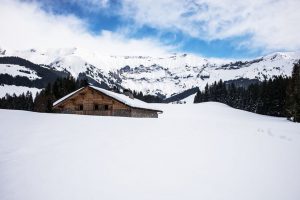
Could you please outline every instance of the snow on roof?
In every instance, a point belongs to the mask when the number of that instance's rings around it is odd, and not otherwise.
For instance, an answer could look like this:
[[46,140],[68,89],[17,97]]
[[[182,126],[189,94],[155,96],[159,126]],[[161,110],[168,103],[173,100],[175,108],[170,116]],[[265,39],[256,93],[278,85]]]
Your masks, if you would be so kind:
[[[94,89],[100,92],[117,100],[131,107],[136,108],[140,108],[144,109],[153,110],[161,112],[158,108],[156,108],[148,103],[145,102],[137,99],[132,99],[129,97],[123,94],[119,94],[111,91],[105,90],[105,89],[90,85],[89,87]],[[55,106],[68,98],[84,88],[84,87],[81,88],[65,96],[53,103],[53,106]]]
[[84,87],[81,88],[65,96],[58,100],[53,103],[53,106],[55,106],[63,101],[71,96],[84,88]]
[[88,86],[90,87],[115,99],[131,107],[137,108],[148,109],[153,110],[160,111],[160,110],[154,107],[148,103],[145,102],[137,99],[133,99],[123,94],[120,94],[109,91],[98,87],[92,86]]

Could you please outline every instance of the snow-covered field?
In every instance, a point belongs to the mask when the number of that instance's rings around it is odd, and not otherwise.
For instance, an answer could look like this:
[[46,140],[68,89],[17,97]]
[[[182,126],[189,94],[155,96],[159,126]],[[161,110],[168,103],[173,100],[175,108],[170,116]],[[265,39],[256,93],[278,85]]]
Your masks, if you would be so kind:
[[114,117],[83,116],[58,114],[44,114],[20,111],[0,110],[1,127],[0,132],[0,200],[104,200],[108,199],[115,200],[127,199],[132,200],[164,200],[168,199],[189,200],[217,200],[300,200],[300,124],[292,123],[282,118],[268,117],[234,109],[218,103],[203,103],[195,105],[191,104],[179,105],[170,104],[161,106],[164,112],[158,119],[141,119]]

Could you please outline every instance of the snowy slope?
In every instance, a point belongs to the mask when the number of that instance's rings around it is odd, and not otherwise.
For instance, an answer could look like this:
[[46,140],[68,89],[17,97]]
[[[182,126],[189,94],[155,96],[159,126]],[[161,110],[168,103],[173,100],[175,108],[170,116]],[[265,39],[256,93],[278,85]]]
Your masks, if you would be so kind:
[[22,93],[26,93],[28,91],[32,93],[33,98],[35,98],[36,94],[41,91],[41,89],[30,87],[21,86],[9,85],[0,85],[0,98],[4,97],[7,94],[11,95],[16,94],[18,96],[22,94]]
[[12,76],[13,77],[20,76],[22,77],[26,77],[31,80],[39,79],[42,78],[38,76],[35,71],[26,68],[26,67],[18,65],[4,64],[0,64],[0,74],[7,74]]
[[97,82],[103,82],[110,87],[116,85],[138,91],[142,91],[145,94],[155,94],[167,97],[177,94],[194,87],[204,88],[207,83],[210,84],[221,79],[225,81],[242,78],[263,80],[266,78],[271,78],[279,75],[290,76],[292,70],[293,64],[300,59],[300,52],[278,52],[260,58],[240,61],[205,58],[190,54],[181,54],[163,55],[159,57],[102,55],[98,53],[76,48],[70,48],[68,49],[52,49],[40,50],[34,49],[18,51],[6,51],[4,56],[17,56],[28,60],[34,63],[49,66],[50,69],[63,72],[66,71],[76,78],[83,74]]
[[300,175],[299,171],[300,157],[300,124],[292,123],[282,118],[269,117],[233,109],[220,103],[205,103],[193,105],[160,105],[165,112],[157,119],[140,119],[116,117],[105,117],[58,114],[45,114],[20,111],[0,110],[1,129],[0,134],[0,200],[56,200],[109,199],[113,200],[126,199],[136,200],[147,199],[163,200],[167,199],[180,200],[184,199],[193,200],[205,199],[216,200],[280,200],[284,199],[295,200],[300,199]]

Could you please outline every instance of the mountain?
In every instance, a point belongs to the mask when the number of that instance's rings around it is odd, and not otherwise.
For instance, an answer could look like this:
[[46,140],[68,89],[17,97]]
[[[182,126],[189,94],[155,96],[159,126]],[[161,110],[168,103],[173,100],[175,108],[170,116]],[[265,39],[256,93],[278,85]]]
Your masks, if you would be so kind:
[[[32,88],[43,88],[47,81],[56,77],[62,77],[70,75],[76,78],[88,78],[90,82],[98,86],[106,88],[116,86],[122,88],[128,88],[148,94],[157,95],[163,98],[168,98],[192,88],[198,87],[202,90],[206,84],[210,84],[221,79],[225,81],[232,81],[239,80],[240,84],[245,84],[245,80],[254,81],[267,79],[277,75],[290,76],[292,71],[293,63],[300,59],[300,52],[279,52],[255,59],[244,60],[240,61],[205,58],[190,54],[182,54],[162,55],[161,57],[139,56],[121,56],[103,55],[76,48],[71,48],[67,49],[53,49],[43,50],[33,49],[18,51],[11,51],[0,48],[0,83],[3,87],[9,85],[24,86]],[[29,65],[17,63],[22,59],[28,61]]]

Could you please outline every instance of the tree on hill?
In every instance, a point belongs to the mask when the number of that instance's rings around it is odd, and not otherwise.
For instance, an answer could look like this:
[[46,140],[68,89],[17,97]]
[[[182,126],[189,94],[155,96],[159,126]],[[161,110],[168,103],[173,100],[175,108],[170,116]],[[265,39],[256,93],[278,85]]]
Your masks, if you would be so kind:
[[34,111],[41,112],[52,112],[52,106],[55,101],[72,92],[81,87],[85,86],[88,82],[85,80],[78,80],[76,81],[73,77],[69,76],[70,77],[56,79],[56,81],[51,84],[50,82],[47,86],[47,87],[38,94],[37,95],[34,102]]
[[0,108],[5,109],[9,109],[24,110],[28,110],[28,111],[32,110],[34,105],[33,100],[33,98],[31,92],[27,92],[25,95],[24,93],[18,96],[15,94],[12,95],[6,94],[6,96],[2,98],[0,98]]
[[280,76],[260,83],[255,83],[250,85],[246,88],[242,87],[238,87],[233,84],[227,84],[220,80],[219,82],[215,82],[211,85],[206,85],[204,91],[198,91],[194,99],[194,103],[198,103],[202,102],[213,101],[224,103],[232,107],[253,112],[261,114],[269,115],[274,116],[286,116],[285,108],[286,96],[286,91],[289,79]]
[[294,121],[299,122],[300,122],[300,61],[294,65],[292,73],[292,76],[289,82],[289,84],[287,90],[287,96],[286,109],[288,117]]

